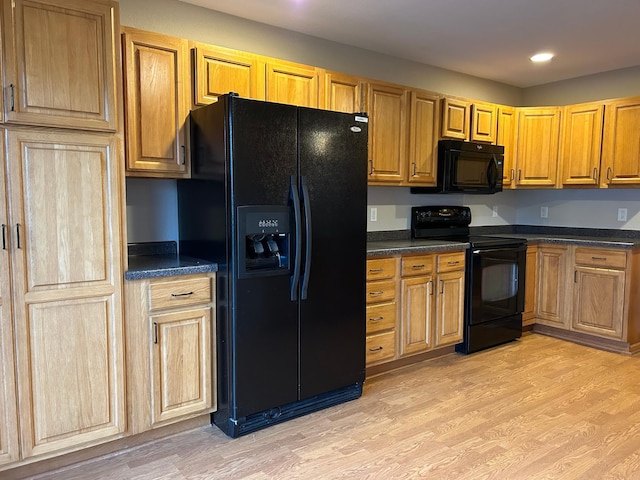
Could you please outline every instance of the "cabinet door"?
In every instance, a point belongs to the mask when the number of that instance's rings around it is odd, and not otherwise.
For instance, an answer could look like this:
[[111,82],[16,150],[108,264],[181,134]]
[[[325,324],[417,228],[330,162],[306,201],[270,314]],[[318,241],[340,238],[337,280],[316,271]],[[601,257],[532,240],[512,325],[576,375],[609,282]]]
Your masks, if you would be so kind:
[[562,185],[598,185],[599,181],[602,131],[603,127],[604,105],[600,104],[583,104],[564,107],[563,117],[562,140],[560,154],[560,159],[562,166]]
[[[18,460],[18,431],[16,405],[15,374],[14,368],[13,331],[12,311],[11,306],[9,256],[9,239],[7,235],[8,217],[6,198],[4,161],[0,165],[0,219],[2,250],[0,250],[0,362],[2,374],[0,381],[0,465]],[[4,139],[0,136],[0,156],[4,159]]]
[[572,326],[574,330],[620,340],[623,338],[624,322],[623,323],[624,303],[625,272],[616,270],[592,268],[593,267],[576,266],[575,270]]
[[412,90],[410,94],[410,121],[409,164],[408,181],[410,185],[435,186],[437,181],[437,153],[438,139],[439,99],[437,95],[424,91]]
[[126,150],[126,162],[128,175],[180,178],[189,176],[187,121],[188,111],[188,49],[186,40],[134,29],[126,28],[123,31],[123,46],[125,70]]
[[461,99],[449,98],[443,98],[443,115],[441,135],[444,138],[448,138],[464,140],[468,140],[469,136],[470,109],[467,101]]
[[436,315],[436,325],[435,346],[440,346],[453,344],[461,342],[463,338],[464,296],[464,285],[465,275],[464,271],[455,271],[438,275],[436,284],[437,288]]
[[402,280],[402,312],[401,329],[402,333],[401,348],[401,354],[406,355],[425,351],[433,346],[433,314],[434,308],[433,303],[434,293],[433,276],[415,277]]
[[362,99],[363,89],[363,83],[361,78],[342,74],[334,72],[325,72],[324,108],[328,110],[347,113],[357,113],[363,111]]
[[504,146],[503,175],[503,187],[506,188],[515,186],[516,153],[517,135],[517,116],[515,107],[499,106],[497,114],[496,144]]
[[556,186],[558,170],[558,150],[560,126],[560,110],[554,106],[546,108],[519,108],[518,125],[517,166],[517,186],[537,186],[552,187]]
[[545,245],[538,246],[538,254],[539,276],[537,284],[538,290],[538,323],[564,328],[568,326],[568,317],[569,311],[565,307],[566,278],[568,266],[568,257],[567,248],[559,246],[557,247]]
[[605,103],[605,122],[603,137],[602,163],[601,186],[629,185],[640,185],[640,97],[632,97]]
[[478,142],[495,143],[496,141],[497,113],[497,109],[496,105],[480,103],[474,103],[471,107],[471,123],[470,140]]
[[194,43],[192,48],[194,60],[193,68],[194,88],[194,105],[206,105],[217,101],[218,96],[231,92],[236,92],[240,97],[264,100],[265,96],[264,73],[264,64],[258,62],[258,56],[234,50],[202,44]]
[[121,297],[122,281],[120,243],[120,224],[118,137],[82,134],[16,131],[7,133],[9,175],[11,255],[15,323],[17,375],[22,455],[28,457],[115,438],[125,430],[123,332]]
[[407,91],[400,87],[384,84],[367,83],[366,110],[369,114],[369,182],[374,184],[378,183],[399,184],[404,181],[407,155],[406,134],[407,110],[406,112]]
[[314,67],[281,61],[268,60],[266,64],[266,100],[271,102],[284,103],[298,106],[318,108],[319,104],[319,88],[320,84],[318,71]]
[[211,308],[204,308],[156,315],[151,317],[154,342],[152,348],[151,374],[152,386],[152,424],[211,408],[213,404],[212,373],[211,328]]
[[118,127],[116,109],[116,73],[119,55],[118,44],[118,9],[116,3],[87,0],[58,0],[54,2],[33,0],[4,0],[4,26],[6,47],[4,81],[9,88],[5,100],[6,122],[90,130],[116,131]]
[[525,299],[523,315],[523,326],[535,323],[537,295],[537,271],[538,267],[537,260],[537,254],[538,248],[534,245],[528,245],[526,254],[525,279]]

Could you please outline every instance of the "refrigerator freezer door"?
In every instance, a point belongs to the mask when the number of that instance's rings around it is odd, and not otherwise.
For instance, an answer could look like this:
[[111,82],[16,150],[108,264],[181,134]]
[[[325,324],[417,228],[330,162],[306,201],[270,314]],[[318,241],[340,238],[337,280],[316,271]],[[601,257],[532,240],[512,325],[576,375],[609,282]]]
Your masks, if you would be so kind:
[[365,373],[365,307],[367,160],[367,123],[357,121],[354,115],[310,109],[299,108],[299,132],[300,174],[307,188],[312,228],[312,238],[303,240],[303,245],[311,244],[310,261],[303,265],[303,278],[309,272],[307,298],[300,301],[300,398],[304,399],[349,385],[363,382]]

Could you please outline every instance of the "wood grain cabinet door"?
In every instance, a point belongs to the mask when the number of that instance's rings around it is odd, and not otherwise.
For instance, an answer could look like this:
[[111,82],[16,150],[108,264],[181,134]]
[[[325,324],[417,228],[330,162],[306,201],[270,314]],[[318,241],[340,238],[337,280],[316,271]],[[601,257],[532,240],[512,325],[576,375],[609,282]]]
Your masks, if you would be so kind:
[[466,100],[454,98],[446,97],[442,100],[442,114],[441,137],[454,139],[465,140],[469,140],[470,108],[469,104]]
[[613,186],[640,185],[640,97],[630,97],[605,103],[605,123],[603,137],[601,187]]
[[31,131],[13,131],[7,137],[9,176],[11,255],[15,323],[17,380],[20,410],[19,415],[22,456],[27,457],[70,449],[82,444],[96,443],[120,437],[125,429],[124,360],[122,308],[119,161],[119,147],[117,137],[105,135]]
[[[4,167],[4,161],[0,165],[0,222],[2,230],[0,257],[0,362],[2,374],[0,378],[0,465],[15,461],[19,459],[18,438],[18,426],[17,421],[13,337],[13,324],[11,303],[9,251],[11,247],[8,236],[8,216],[5,185],[6,177]],[[4,160],[4,138],[0,136],[0,155]]]
[[240,97],[265,100],[265,81],[264,64],[259,62],[257,56],[239,51],[197,43],[192,43],[194,91],[194,105],[206,105],[217,101],[218,96],[232,92],[237,93]]
[[516,182],[518,186],[555,187],[558,179],[558,153],[561,115],[559,107],[532,108],[526,107],[518,110],[517,176]]
[[481,103],[474,103],[471,107],[471,121],[470,140],[473,141],[496,144],[497,113],[497,105]]
[[266,65],[266,100],[271,102],[284,103],[299,106],[317,108],[319,107],[320,91],[320,82],[318,70],[314,67],[281,61],[267,60]]
[[409,148],[407,180],[410,185],[435,186],[437,181],[437,163],[438,129],[440,114],[440,98],[435,94],[426,91],[412,90],[410,94]]
[[516,165],[517,124],[517,115],[515,107],[503,106],[499,106],[497,112],[496,144],[504,146],[503,173],[503,188],[509,188],[515,187]]
[[436,299],[436,323],[435,346],[440,346],[454,344],[461,342],[463,338],[464,296],[464,285],[465,275],[464,270],[438,274],[436,284],[437,290]]
[[119,58],[118,41],[118,8],[116,2],[85,0],[58,0],[54,2],[43,0],[4,0],[5,62],[5,118],[7,122],[88,130],[116,131],[118,125],[116,107],[116,66]]
[[363,87],[363,82],[361,78],[334,72],[326,72],[324,76],[325,80],[324,97],[324,108],[333,111],[348,113],[358,113],[363,111],[362,99]]
[[560,161],[562,165],[562,185],[583,185],[587,186],[599,184],[604,108],[604,104],[589,104],[573,105],[564,107]]
[[432,275],[422,277],[412,277],[401,280],[402,294],[401,340],[400,345],[402,355],[406,355],[425,351],[433,347],[434,280]]
[[212,371],[211,326],[211,308],[202,308],[155,315],[151,317],[151,325],[153,329],[153,337],[151,369],[152,395],[151,422],[154,424],[177,417],[211,408],[213,404]]
[[182,39],[129,28],[124,28],[123,33],[123,53],[125,70],[126,150],[126,160],[127,174],[131,176],[149,176],[175,178],[187,178],[190,174],[187,124],[189,91],[188,70],[188,42]]
[[569,310],[566,306],[566,279],[568,266],[568,250],[566,246],[543,245],[538,245],[538,278],[537,282],[538,296],[537,315],[538,323],[564,328],[569,327]]

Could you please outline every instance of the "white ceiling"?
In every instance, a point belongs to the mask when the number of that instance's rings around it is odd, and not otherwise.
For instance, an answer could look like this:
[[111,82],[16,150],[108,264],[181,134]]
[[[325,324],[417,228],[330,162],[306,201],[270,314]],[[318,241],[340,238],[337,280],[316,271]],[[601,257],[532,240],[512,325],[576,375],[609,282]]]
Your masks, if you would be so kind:
[[[370,50],[524,88],[565,79],[627,67],[640,65],[640,0],[181,0],[186,2],[255,21]],[[541,50],[553,51],[557,56],[546,65],[533,64],[527,57]]]

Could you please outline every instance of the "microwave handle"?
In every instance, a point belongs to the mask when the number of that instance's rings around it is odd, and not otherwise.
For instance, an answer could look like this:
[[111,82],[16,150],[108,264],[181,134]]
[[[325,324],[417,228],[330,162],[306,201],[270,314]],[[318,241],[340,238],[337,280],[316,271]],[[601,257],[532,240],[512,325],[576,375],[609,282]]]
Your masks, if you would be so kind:
[[487,178],[489,182],[490,186],[492,190],[496,188],[498,181],[498,172],[497,161],[495,155],[492,156],[487,169]]

